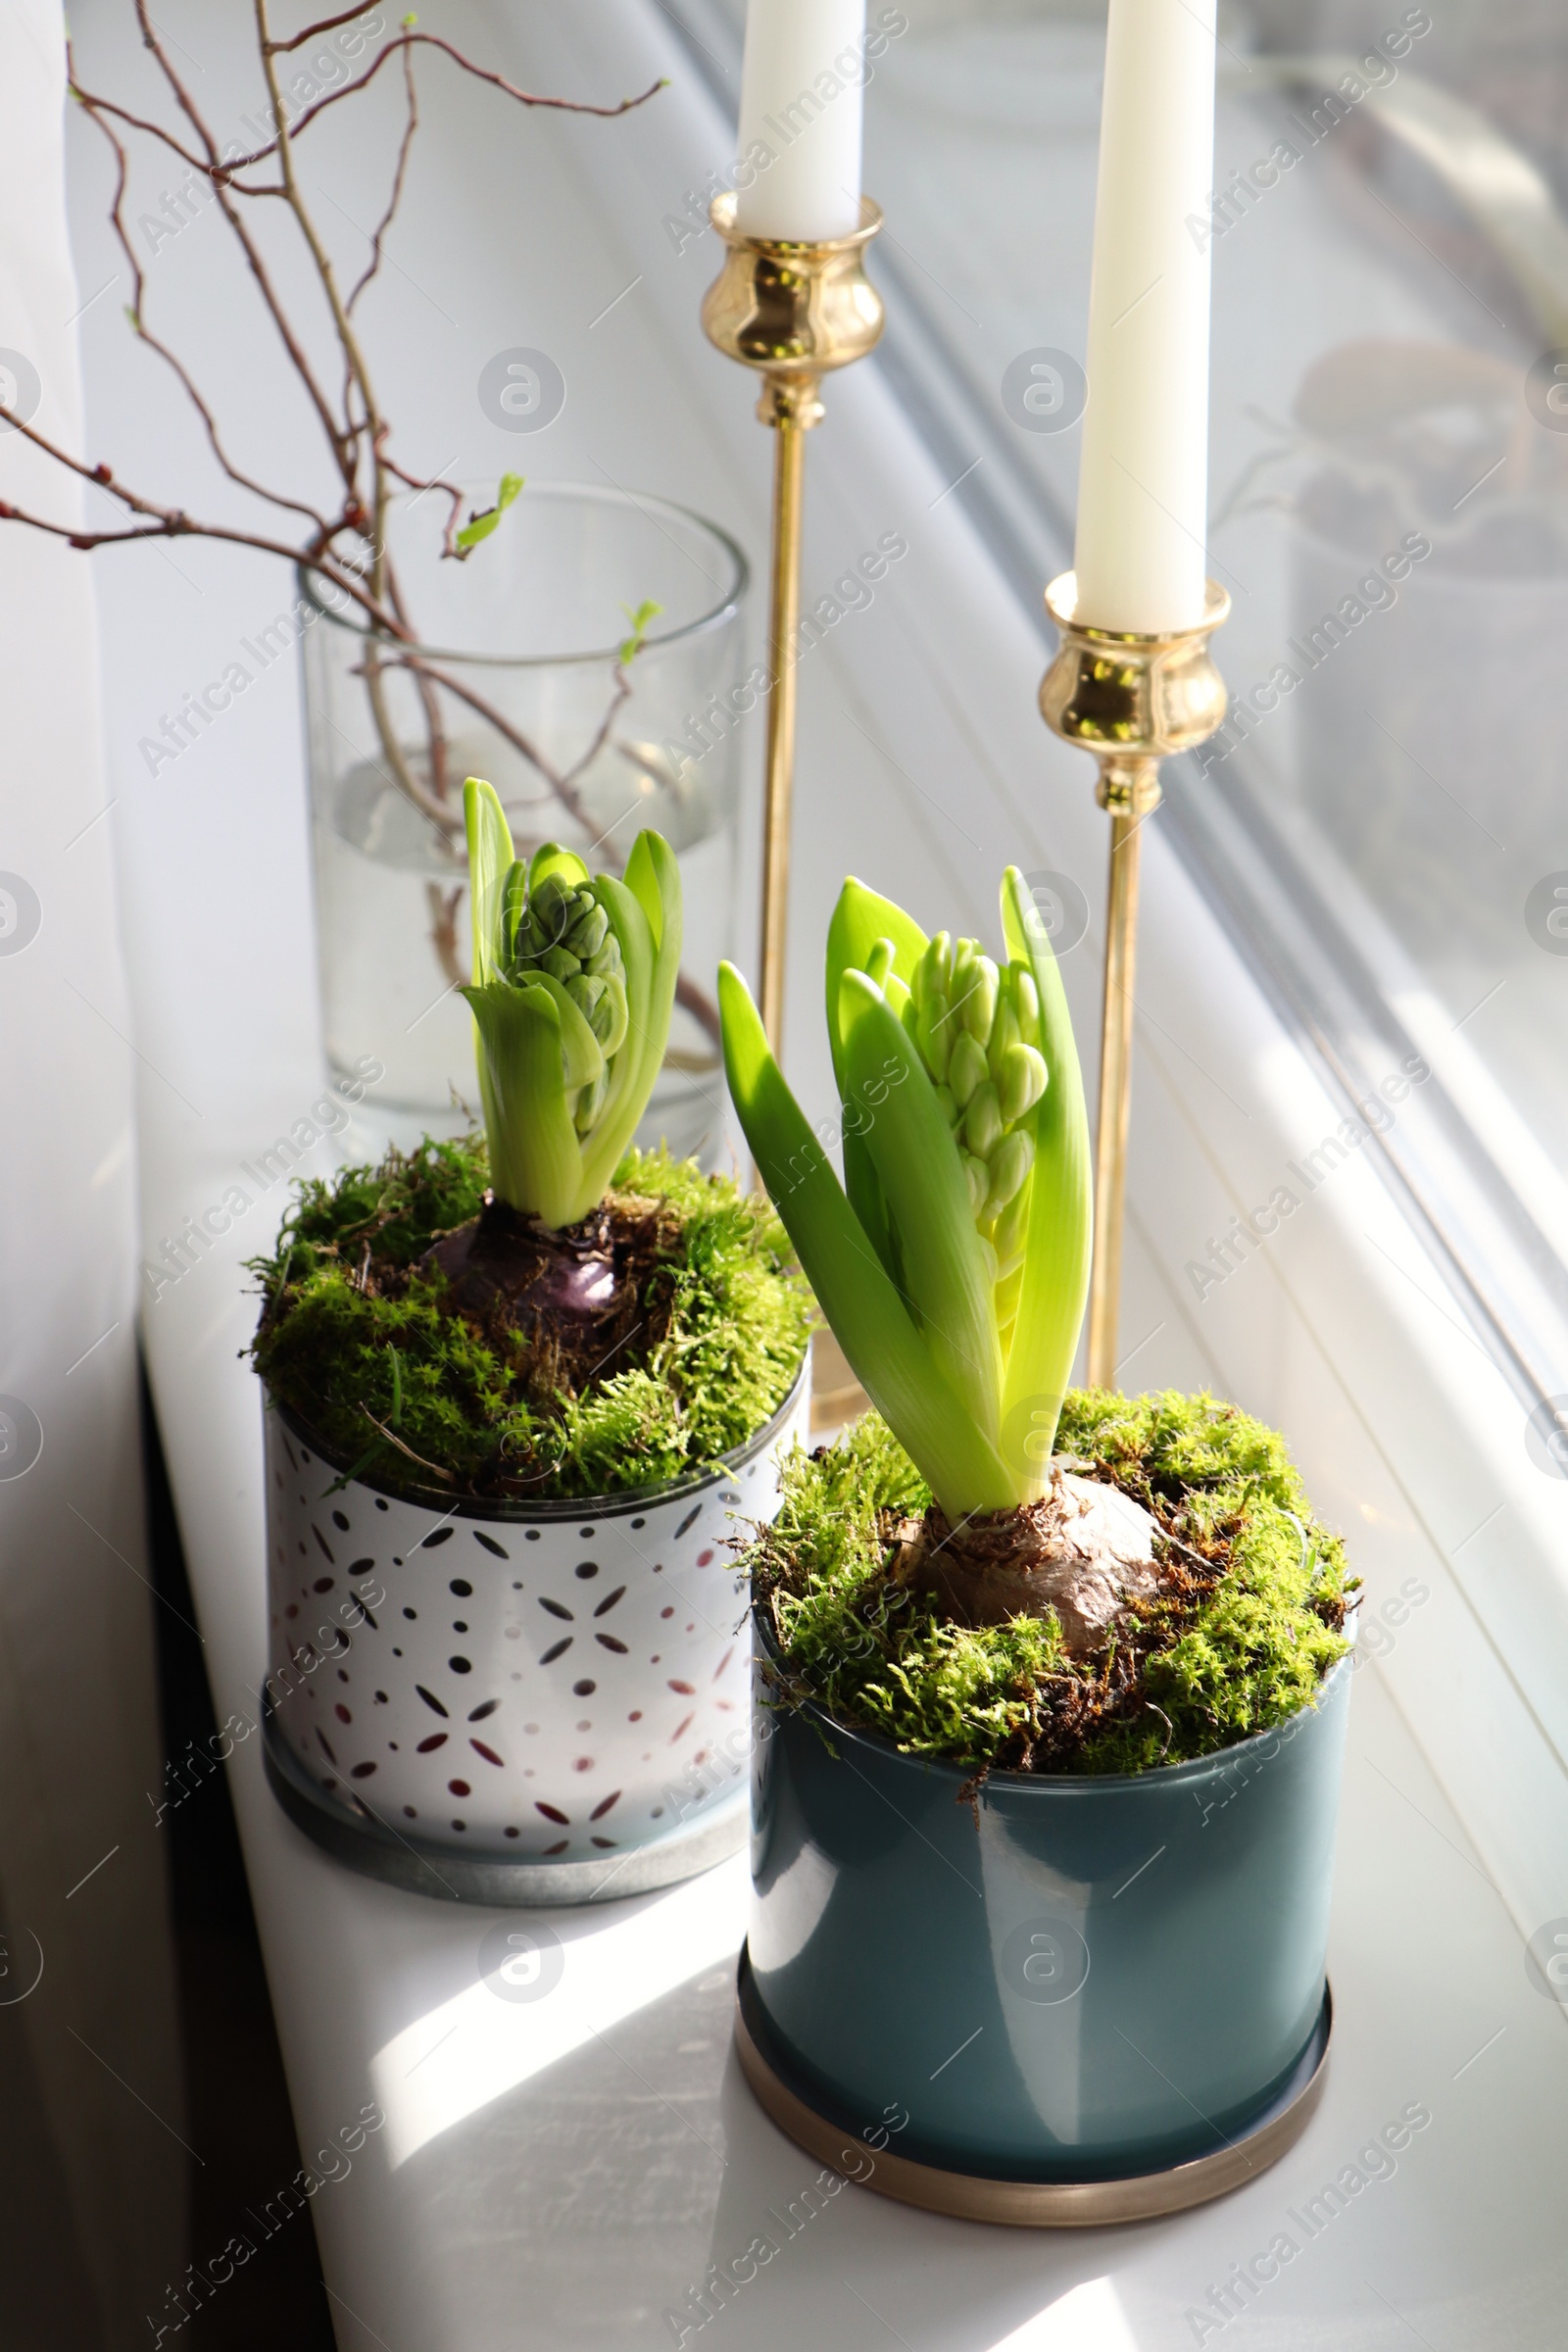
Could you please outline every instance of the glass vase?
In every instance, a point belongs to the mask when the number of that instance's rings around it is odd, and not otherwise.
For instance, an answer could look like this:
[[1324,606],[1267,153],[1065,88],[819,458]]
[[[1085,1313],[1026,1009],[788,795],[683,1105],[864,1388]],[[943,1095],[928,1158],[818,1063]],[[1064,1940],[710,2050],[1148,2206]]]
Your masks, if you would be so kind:
[[[477,1104],[471,1015],[458,989],[469,979],[470,951],[462,786],[469,774],[488,779],[504,803],[519,857],[550,840],[578,850],[593,870],[620,873],[640,829],[658,829],[676,851],[683,881],[685,945],[668,1052],[638,1139],[715,1163],[724,1155],[724,1102],[714,991],[716,963],[733,949],[740,722],[760,681],[745,677],[740,615],[749,573],[743,552],[714,524],[659,499],[587,485],[530,485],[464,561],[441,557],[445,503],[433,492],[396,501],[387,541],[408,639],[372,631],[350,597],[301,575],[302,643],[320,981],[328,1059],[347,1075],[369,1054],[384,1069],[362,1107],[373,1132],[400,1142],[462,1127]],[[656,607],[636,654],[620,662],[634,612]],[[465,512],[492,504],[493,490],[465,496]]]

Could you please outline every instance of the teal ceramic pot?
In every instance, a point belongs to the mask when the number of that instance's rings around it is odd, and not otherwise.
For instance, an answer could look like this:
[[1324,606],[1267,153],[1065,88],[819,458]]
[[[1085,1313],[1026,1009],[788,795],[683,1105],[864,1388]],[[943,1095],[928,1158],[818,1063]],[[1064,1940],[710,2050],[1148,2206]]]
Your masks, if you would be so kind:
[[1337,1804],[1350,1683],[1348,1658],[1327,1677],[1317,1702],[1274,1731],[1203,1759],[1115,1779],[993,1773],[976,1793],[962,1769],[905,1756],[880,1739],[840,1729],[810,1705],[780,1711],[770,1644],[761,1640],[754,1759],[754,1908],[741,1992],[748,2025],[772,2068],[813,2109],[856,2133],[905,2110],[901,2154],[956,2172],[1042,2182],[1125,2180],[1202,2157],[1251,2130],[1315,2068],[1328,2031],[1325,1963]]

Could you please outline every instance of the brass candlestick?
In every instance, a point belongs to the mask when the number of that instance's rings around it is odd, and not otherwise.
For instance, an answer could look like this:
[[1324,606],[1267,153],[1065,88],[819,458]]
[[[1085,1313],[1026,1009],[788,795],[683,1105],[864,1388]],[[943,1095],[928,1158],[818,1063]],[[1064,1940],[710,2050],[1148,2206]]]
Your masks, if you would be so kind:
[[1055,734],[1092,752],[1100,765],[1096,799],[1111,815],[1111,831],[1096,1168],[1087,1375],[1091,1387],[1114,1387],[1128,1130],[1142,825],[1160,802],[1159,760],[1202,743],[1224,719],[1228,694],[1209,655],[1208,639],[1230,611],[1229,595],[1209,580],[1202,621],[1188,630],[1139,635],[1094,628],[1076,619],[1077,577],[1068,571],[1046,588],[1046,605],[1062,637],[1040,690],[1041,711]]
[[744,236],[735,227],[736,197],[728,192],[713,200],[710,219],[727,248],[724,266],[703,303],[702,325],[716,348],[764,375],[758,417],[776,431],[770,577],[769,680],[764,810],[760,1009],[774,1054],[781,1051],[795,730],[795,642],[799,621],[805,434],[825,413],[818,395],[821,375],[870,352],[882,334],[883,305],[863,270],[863,250],[881,226],[882,214],[870,200],[862,198],[860,226],[850,236],[815,243]]

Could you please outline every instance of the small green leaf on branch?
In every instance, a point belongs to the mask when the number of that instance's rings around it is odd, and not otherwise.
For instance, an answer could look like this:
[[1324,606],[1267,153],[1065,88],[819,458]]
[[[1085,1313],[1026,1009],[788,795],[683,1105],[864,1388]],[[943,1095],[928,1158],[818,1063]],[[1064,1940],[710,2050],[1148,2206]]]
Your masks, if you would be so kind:
[[642,649],[649,624],[664,611],[662,605],[652,600],[643,600],[635,610],[624,604],[621,608],[631,625],[631,634],[621,642],[618,652],[618,662],[621,667],[627,667]]
[[496,530],[503,514],[523,489],[525,477],[508,473],[501,477],[496,504],[489,509],[472,513],[467,522],[456,534],[456,547],[464,557]]

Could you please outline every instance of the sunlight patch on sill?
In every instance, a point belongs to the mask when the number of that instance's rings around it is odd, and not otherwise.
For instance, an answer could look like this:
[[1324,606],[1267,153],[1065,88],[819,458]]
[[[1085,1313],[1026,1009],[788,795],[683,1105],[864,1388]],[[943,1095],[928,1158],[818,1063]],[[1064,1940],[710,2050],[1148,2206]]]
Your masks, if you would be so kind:
[[[613,1919],[593,1906],[570,1912],[520,1910],[499,1916],[521,1927],[546,1927],[561,1938],[563,1967],[559,1982],[537,2001],[500,1997],[483,1978],[408,2025],[371,2058],[373,2093],[387,2116],[387,2160],[394,2171],[434,2139],[716,1963],[733,1960],[744,1935],[748,1883],[744,1860],[711,1870]],[[474,1910],[474,1944],[497,1915]]]

